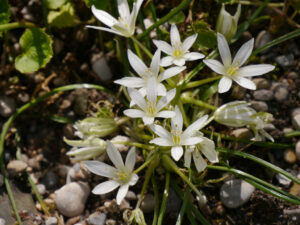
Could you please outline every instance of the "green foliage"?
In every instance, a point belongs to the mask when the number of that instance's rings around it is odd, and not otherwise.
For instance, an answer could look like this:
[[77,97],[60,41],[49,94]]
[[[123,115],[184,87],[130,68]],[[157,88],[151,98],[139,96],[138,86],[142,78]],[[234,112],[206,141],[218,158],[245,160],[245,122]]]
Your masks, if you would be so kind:
[[222,4],[220,3],[225,3],[232,4],[238,2],[238,0],[216,0],[216,2]]
[[292,5],[294,9],[295,10],[299,12],[300,12],[300,0],[294,0],[293,2],[292,0]]
[[194,45],[195,46],[200,50],[203,50],[210,49],[216,46],[217,40],[217,38],[215,32],[210,30],[203,30],[199,32],[198,31],[198,36]]
[[51,10],[56,9],[57,9],[64,5],[68,0],[45,0],[45,3],[48,9],[53,9]]
[[[1,0],[0,3],[0,26],[1,24],[5,24],[9,23],[11,13],[10,12],[10,7],[8,3],[8,0]],[[2,36],[2,32],[0,32],[0,37]]]
[[75,21],[75,11],[74,7],[72,3],[68,3],[63,5],[62,5],[59,10],[60,11],[50,11],[47,18],[49,25],[52,26],[59,28],[68,27],[73,26]]
[[107,7],[110,1],[111,0],[84,0],[87,6],[90,7],[93,5],[95,5],[96,8],[99,9],[105,10]]
[[181,11],[178,13],[177,13],[174,17],[170,18],[169,22],[170,24],[174,23],[177,24],[181,23],[185,21],[185,14]]
[[45,66],[49,62],[53,55],[52,44],[52,40],[42,29],[38,28],[33,28],[31,29],[27,29],[23,34],[20,39],[20,44],[24,52],[16,58],[15,62],[15,66],[17,70],[23,73],[33,72]]

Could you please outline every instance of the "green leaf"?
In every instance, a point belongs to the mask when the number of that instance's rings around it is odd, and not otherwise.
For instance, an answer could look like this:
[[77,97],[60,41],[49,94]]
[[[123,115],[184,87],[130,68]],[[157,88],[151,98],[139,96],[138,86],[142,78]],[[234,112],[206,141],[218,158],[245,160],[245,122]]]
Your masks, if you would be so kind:
[[196,47],[200,50],[204,50],[214,48],[216,46],[217,42],[217,38],[215,33],[216,32],[212,31],[205,30],[203,31],[198,32],[198,36],[194,45]]
[[64,5],[68,0],[45,0],[45,3],[48,9],[57,9]]
[[52,45],[52,41],[50,37],[43,31],[39,28],[33,28],[31,29],[27,29],[23,34],[20,39],[20,45],[24,52],[15,59],[15,65],[16,69],[22,73],[34,72],[43,67],[49,62],[53,55]]
[[300,0],[294,0],[293,2],[292,0],[292,5],[294,9],[294,10],[299,11],[300,11]]
[[96,5],[94,6],[98,9],[105,10],[107,8],[109,1],[110,0],[84,0],[87,6],[90,7],[93,5]]
[[[10,15],[11,15],[10,11],[10,7],[7,0],[1,0],[0,3],[0,26],[1,24],[5,24],[9,23],[10,19]],[[0,37],[2,36],[2,32],[0,32]]]
[[203,101],[206,101],[219,90],[218,89],[219,80],[217,81],[216,81],[211,85],[209,85],[209,86],[202,94],[200,99]]
[[52,26],[59,28],[68,27],[73,26],[75,21],[75,10],[72,4],[71,3],[67,3],[61,7],[59,11],[50,11],[47,18],[49,25]]
[[181,11],[178,13],[173,17],[169,20],[170,25],[171,24],[173,23],[177,24],[181,23],[185,21],[185,14]]
[[208,25],[205,21],[201,20],[197,21],[194,23],[194,28],[196,33],[200,32],[204,30],[208,27]]

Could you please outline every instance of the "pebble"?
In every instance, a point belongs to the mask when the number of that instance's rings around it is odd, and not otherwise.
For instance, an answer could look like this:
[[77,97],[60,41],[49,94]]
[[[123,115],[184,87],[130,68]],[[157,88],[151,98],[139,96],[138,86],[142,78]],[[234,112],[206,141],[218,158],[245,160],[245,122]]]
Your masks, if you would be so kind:
[[284,135],[288,134],[289,133],[295,131],[291,128],[283,128],[283,131]]
[[251,101],[250,103],[252,108],[259,112],[268,112],[268,106],[265,102],[261,101]]
[[294,151],[290,149],[288,149],[284,151],[284,159],[287,163],[292,164],[294,164],[296,161],[297,160],[296,155]]
[[277,62],[280,66],[284,67],[291,66],[293,64],[294,60],[294,55],[292,54],[288,54],[286,55],[282,55],[278,56],[275,58],[275,62]]
[[294,128],[298,130],[299,128],[300,130],[300,114],[296,114],[298,115],[293,115],[292,118],[292,124],[294,127]]
[[257,90],[253,92],[253,96],[255,100],[268,101],[272,99],[273,97],[273,92],[269,90],[263,89],[259,90]]
[[41,195],[44,195],[46,192],[46,188],[44,184],[37,184],[36,187],[38,191]]
[[75,92],[74,106],[73,107],[75,113],[82,116],[86,114],[87,109],[88,105],[88,90],[86,89],[77,89]]
[[271,84],[267,79],[263,78],[255,78],[252,80],[256,85],[257,90],[260,89],[269,89],[271,86]]
[[14,113],[16,108],[16,104],[14,99],[6,96],[0,96],[0,115],[4,117],[8,117]]
[[[263,46],[272,40],[272,36],[271,35],[268,31],[264,30],[262,30],[257,36],[255,42],[255,47],[256,49],[261,47]],[[271,48],[269,48],[264,50],[263,49],[262,53],[266,53],[266,52],[270,51]]]
[[58,223],[58,221],[56,217],[49,217],[51,218],[47,218],[45,222],[45,225],[57,225]]
[[141,205],[141,210],[145,213],[149,213],[153,211],[154,211],[155,204],[155,200],[153,195],[151,194],[146,194],[143,199]]
[[29,159],[27,163],[29,164],[27,165],[34,169],[38,169],[37,170],[41,168],[40,161],[41,157],[40,159],[40,155],[37,156]]
[[297,209],[285,209],[283,210],[283,214],[286,215],[292,219],[295,224],[299,224],[295,221],[298,221],[299,223],[300,219],[300,208],[295,208]]
[[96,212],[92,214],[88,217],[87,221],[88,225],[104,225],[105,223],[106,218],[106,214],[104,213]]
[[291,185],[292,181],[283,175],[278,173],[275,175],[275,176],[279,184],[284,187],[287,188]]
[[241,100],[244,99],[246,93],[246,89],[238,85],[234,85],[233,89],[232,90],[232,94],[231,94],[233,98],[237,100]]
[[13,160],[9,162],[7,166],[8,173],[13,176],[24,171],[25,171],[26,167],[27,169],[27,165],[24,161],[18,160]]
[[115,225],[118,223],[116,221],[112,219],[110,219],[106,220],[106,223],[104,224],[109,225]]
[[60,188],[59,190],[55,191],[55,202],[56,206],[60,213],[64,215],[64,216],[71,217],[79,216],[84,210],[85,204],[87,199],[90,192],[90,188],[89,188],[88,184],[81,182],[74,182],[67,184]]
[[300,114],[300,107],[293,109],[292,112],[292,116],[296,116],[296,115]]
[[42,183],[44,184],[47,190],[52,190],[56,188],[58,186],[59,180],[56,174],[52,171],[48,171],[42,179],[41,182]]
[[103,53],[98,54],[94,55],[93,54],[91,61],[93,71],[94,71],[101,80],[106,81],[111,80],[112,76],[113,76],[111,71],[109,67],[106,59]]
[[61,40],[57,38],[54,38],[53,45],[54,52],[58,55],[63,50],[64,46],[64,42]]
[[137,198],[136,194],[132,191],[128,191],[125,197],[126,200],[131,201],[137,200]]
[[3,175],[0,174],[0,188],[2,186],[4,182]]
[[245,181],[241,179],[233,179],[235,180],[230,180],[225,182],[222,186],[220,192],[220,197],[222,202],[226,207],[231,208],[237,208],[241,206],[247,202],[250,198],[252,194],[255,190],[255,187]]
[[279,86],[281,87],[276,88],[274,94],[275,99],[279,102],[284,102],[287,98],[289,94],[289,93],[288,89],[284,86]]
[[6,221],[2,218],[0,218],[0,225],[6,225]]
[[287,75],[287,78],[292,79],[297,79],[298,78],[298,74],[296,72],[292,71],[293,72],[289,72]]
[[88,177],[89,177],[89,173],[87,169],[79,163],[75,163],[72,168],[68,171],[67,178],[66,184],[74,181],[87,181]]
[[295,149],[296,155],[296,157],[299,162],[300,160],[300,140],[298,140],[298,143],[297,141]]
[[169,192],[166,205],[166,213],[175,213],[177,214],[179,212],[182,200],[181,202],[181,200],[176,193],[171,187],[169,190]]
[[[114,142],[129,142],[130,140],[130,138],[126,136],[120,135],[115,136],[111,141]],[[121,144],[114,144],[114,146],[121,152],[125,152],[129,150],[127,149],[129,149],[127,145]]]
[[252,132],[247,128],[240,128],[236,129],[232,131],[232,135],[236,137],[236,138],[251,139],[253,136]]

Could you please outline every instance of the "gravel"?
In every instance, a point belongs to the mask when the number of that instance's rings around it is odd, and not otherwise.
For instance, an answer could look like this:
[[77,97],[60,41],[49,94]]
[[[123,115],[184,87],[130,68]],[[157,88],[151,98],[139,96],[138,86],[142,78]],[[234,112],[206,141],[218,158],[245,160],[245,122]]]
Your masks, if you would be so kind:
[[273,99],[273,92],[269,90],[265,89],[260,89],[262,90],[257,90],[253,92],[253,96],[255,100],[266,101],[268,101]]
[[16,109],[16,104],[14,99],[6,96],[0,96],[0,115],[4,117],[8,117],[14,113]]

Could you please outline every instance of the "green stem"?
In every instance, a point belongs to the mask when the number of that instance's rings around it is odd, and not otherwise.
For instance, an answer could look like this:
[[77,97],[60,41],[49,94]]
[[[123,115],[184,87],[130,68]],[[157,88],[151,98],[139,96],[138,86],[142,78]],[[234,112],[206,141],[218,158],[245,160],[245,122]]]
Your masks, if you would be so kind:
[[[263,4],[260,2],[255,2],[243,0],[239,0],[241,1],[237,2],[243,5],[250,5],[259,6]],[[284,7],[285,3],[268,3],[267,6],[270,7]]]
[[169,192],[170,178],[170,174],[168,171],[166,174],[166,179],[164,191],[163,197],[161,205],[161,208],[159,214],[157,225],[161,225],[163,221],[163,218],[165,213],[167,202]]
[[152,53],[139,41],[133,36],[130,37],[130,38],[134,43],[135,44],[141,48],[147,56],[151,59],[152,57]]
[[136,174],[137,174],[141,171],[147,166],[151,163],[155,156],[156,155],[152,155],[149,159],[138,168],[134,171],[132,172]]
[[116,122],[117,126],[120,126],[124,124],[125,123],[126,123],[132,119],[128,117],[121,117],[117,119],[116,118]]
[[187,128],[190,124],[190,122],[186,114],[181,100],[180,99],[177,103],[178,106],[181,112],[183,119],[184,124]]
[[183,89],[183,90],[197,87],[208,83],[212,82],[221,78],[223,76],[217,76],[209,78],[208,78],[201,80],[191,82],[187,83]]
[[157,184],[155,178],[155,176],[151,176],[151,180],[153,185],[154,196],[155,200],[155,204],[154,213],[152,225],[156,225],[157,224],[158,214],[159,206],[159,202],[158,189]]
[[141,59],[143,59],[143,57],[140,49],[136,42],[133,41],[134,48],[138,57]]
[[5,24],[0,25],[0,32],[5,31],[12,30],[10,29],[25,28],[33,28],[37,27],[36,25],[30,22],[15,22],[11,23]]
[[188,103],[196,105],[200,107],[201,107],[214,111],[218,108],[207,103],[200,100],[195,99],[192,97],[188,95],[190,94],[186,93],[184,93],[181,95],[181,99],[183,103]]
[[297,136],[300,136],[300,130],[295,130],[297,131],[292,131],[287,133],[286,135],[285,133],[285,137],[289,138]]
[[168,21],[171,18],[176,15],[182,10],[188,6],[191,0],[183,0],[179,5],[172,10],[165,16],[161,18],[161,19],[156,22],[145,31],[137,37],[139,40],[144,38],[149,35],[152,30],[159,27],[161,25]]

